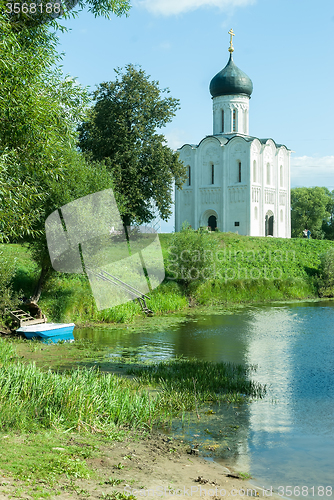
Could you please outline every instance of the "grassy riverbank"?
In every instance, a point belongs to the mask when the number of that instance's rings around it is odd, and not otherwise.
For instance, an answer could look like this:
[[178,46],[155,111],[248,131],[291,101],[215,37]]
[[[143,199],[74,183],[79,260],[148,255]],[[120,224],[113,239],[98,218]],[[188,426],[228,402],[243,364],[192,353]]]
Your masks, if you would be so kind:
[[[150,293],[149,307],[157,314],[163,314],[179,311],[186,311],[189,306],[204,305],[220,305],[227,306],[246,303],[261,303],[279,300],[318,298],[318,275],[321,254],[334,247],[333,242],[322,240],[261,238],[240,236],[233,233],[213,233],[199,234],[195,232],[188,233],[164,234],[160,235],[166,273],[165,281],[156,289]],[[54,273],[45,284],[39,304],[50,321],[73,321],[78,325],[96,322],[120,323],[129,322],[142,315],[141,309],[137,303],[131,302],[109,309],[97,312],[87,279],[81,275]],[[14,263],[16,271],[13,285],[15,290],[27,296],[31,294],[38,277],[39,270],[30,257],[26,248],[19,245],[1,245],[0,250],[10,263]]]
[[[48,346],[30,341],[0,339],[0,438],[3,444],[0,453],[0,469],[3,475],[11,478],[8,484],[18,481],[15,496],[28,495],[33,498],[46,498],[61,484],[66,492],[76,493],[81,498],[84,492],[74,482],[78,480],[101,479],[101,470],[93,466],[96,461],[102,462],[103,452],[108,446],[108,454],[116,442],[128,440],[131,432],[131,441],[144,438],[143,432],[150,432],[162,425],[169,427],[172,418],[194,412],[198,418],[205,418],[208,406],[212,403],[226,402],[239,404],[265,395],[265,387],[251,381],[252,368],[226,363],[211,363],[195,360],[177,359],[152,365],[128,366],[128,376],[119,376],[84,367],[59,372],[39,368],[29,360],[28,350],[50,350],[55,358],[65,348],[69,356],[77,354],[80,349],[79,343],[66,345]],[[133,455],[119,449],[120,461],[116,462],[114,456],[109,474],[127,467]],[[108,477],[100,485],[118,485],[125,480]],[[170,439],[166,439],[169,453],[177,451],[178,444],[173,447]],[[144,460],[152,459],[152,450],[147,450]],[[108,500],[123,500],[122,496],[110,495]],[[227,426],[226,435],[234,430]],[[154,432],[151,439],[157,440]]]
[[[103,373],[93,368],[75,369],[61,373],[42,370],[33,363],[22,363],[17,354],[13,343],[0,339],[0,407],[0,429],[5,430],[17,429],[21,430],[56,429],[60,431],[70,429],[109,433],[114,431],[115,427],[150,429],[155,425],[180,413],[196,409],[197,405],[223,401],[244,401],[245,397],[262,397],[265,393],[265,388],[249,380],[251,370],[239,365],[224,363],[212,363],[196,360],[177,359],[141,368],[132,368],[127,372],[136,378],[119,377],[111,373]],[[158,392],[153,396],[147,389],[157,388]]]

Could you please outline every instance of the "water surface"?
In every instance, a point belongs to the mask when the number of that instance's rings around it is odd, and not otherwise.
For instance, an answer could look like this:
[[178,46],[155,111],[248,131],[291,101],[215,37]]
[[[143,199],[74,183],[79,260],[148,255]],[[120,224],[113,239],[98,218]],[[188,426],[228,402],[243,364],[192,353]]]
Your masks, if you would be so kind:
[[257,371],[252,375],[253,379],[267,385],[268,393],[264,399],[237,407],[232,405],[213,408],[215,413],[202,422],[194,418],[185,426],[178,422],[173,423],[173,433],[177,436],[185,436],[195,444],[199,444],[205,449],[217,447],[215,459],[253,476],[257,485],[277,490],[279,486],[304,486],[310,489],[303,489],[305,498],[331,497],[329,486],[334,486],[334,302],[324,302],[289,304],[246,308],[232,314],[222,315],[201,315],[168,327],[159,326],[154,329],[141,328],[132,330],[88,329],[79,330],[75,335],[110,347],[110,357],[125,356],[156,360],[172,358],[180,355],[213,361],[228,361],[257,366]]

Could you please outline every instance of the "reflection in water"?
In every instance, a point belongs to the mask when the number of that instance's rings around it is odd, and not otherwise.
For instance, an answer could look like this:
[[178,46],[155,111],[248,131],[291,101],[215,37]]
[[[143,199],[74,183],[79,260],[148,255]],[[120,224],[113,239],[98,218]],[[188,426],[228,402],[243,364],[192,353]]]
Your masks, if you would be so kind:
[[[136,356],[140,359],[166,359],[180,355],[214,361],[227,361],[259,366],[252,378],[268,387],[266,398],[241,407],[223,406],[214,409],[216,413],[204,422],[190,421],[187,429],[175,422],[172,429],[175,435],[186,435],[193,442],[202,443],[204,448],[219,442],[219,455],[225,463],[232,465],[239,471],[250,472],[257,480],[257,484],[276,489],[279,485],[309,486],[330,486],[334,467],[334,430],[333,426],[334,408],[334,302],[319,302],[278,306],[250,307],[232,315],[220,315],[202,316],[183,321],[170,328],[159,327],[155,330],[129,330],[82,329],[76,334],[110,347],[110,356]],[[316,488],[314,498],[318,497]]]

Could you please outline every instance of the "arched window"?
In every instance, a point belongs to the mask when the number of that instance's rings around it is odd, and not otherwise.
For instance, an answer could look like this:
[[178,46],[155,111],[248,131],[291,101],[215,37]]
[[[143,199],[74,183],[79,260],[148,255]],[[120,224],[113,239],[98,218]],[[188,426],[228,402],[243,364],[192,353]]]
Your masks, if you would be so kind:
[[237,111],[235,110],[233,110],[233,132],[237,131],[236,130],[237,120]]
[[281,164],[280,169],[280,187],[283,187],[283,167]]
[[255,206],[254,209],[254,219],[257,220],[258,218],[258,207]]
[[256,160],[254,160],[253,163],[253,182],[257,182],[257,167]]
[[192,185],[191,184],[191,167],[189,166],[187,167],[188,171],[188,186]]
[[224,131],[224,110],[222,110],[222,134]]
[[280,222],[283,222],[283,211],[281,208],[280,213]]
[[238,162],[238,182],[241,182],[241,162]]
[[271,183],[271,170],[270,163],[267,163],[266,176],[266,181],[267,185],[270,185]]
[[211,184],[214,184],[214,166],[212,163],[211,168]]

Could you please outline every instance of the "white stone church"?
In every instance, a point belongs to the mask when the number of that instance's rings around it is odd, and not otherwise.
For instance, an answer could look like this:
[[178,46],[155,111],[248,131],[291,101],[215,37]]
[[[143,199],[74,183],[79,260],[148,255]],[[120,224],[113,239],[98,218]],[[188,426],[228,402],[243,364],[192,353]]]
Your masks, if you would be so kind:
[[235,65],[232,56],[234,50],[232,42],[233,31],[229,30],[231,37],[229,50],[230,56],[228,63],[211,81],[210,87],[213,103],[213,134],[206,136],[198,145],[185,144],[178,150],[180,159],[187,166],[188,178],[182,190],[176,188],[175,203],[175,231],[179,231],[185,221],[195,229],[205,226],[225,232],[237,232],[243,235],[291,238],[290,207],[290,150],[283,145],[275,143],[274,139],[260,139],[249,135],[249,102],[253,87],[251,79]]

